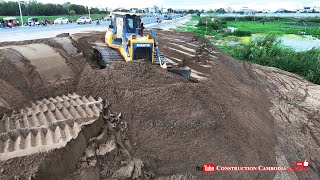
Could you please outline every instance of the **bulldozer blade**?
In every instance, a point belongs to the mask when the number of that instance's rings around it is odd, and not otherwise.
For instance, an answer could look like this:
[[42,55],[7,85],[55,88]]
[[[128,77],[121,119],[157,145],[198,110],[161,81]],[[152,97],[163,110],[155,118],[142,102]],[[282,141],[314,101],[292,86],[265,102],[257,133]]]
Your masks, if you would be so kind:
[[188,67],[171,67],[173,68],[168,68],[168,71],[179,75],[183,77],[183,79],[188,80],[190,79],[191,71],[192,70]]

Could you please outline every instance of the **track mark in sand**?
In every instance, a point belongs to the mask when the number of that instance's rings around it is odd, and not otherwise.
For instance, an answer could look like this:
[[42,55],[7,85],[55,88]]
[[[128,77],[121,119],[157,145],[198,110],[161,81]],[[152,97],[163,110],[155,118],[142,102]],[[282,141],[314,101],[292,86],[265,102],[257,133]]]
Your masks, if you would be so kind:
[[[16,157],[30,155],[35,153],[46,152],[53,149],[66,147],[67,143],[73,139],[77,138],[83,126],[90,125],[99,121],[103,122],[102,118],[103,104],[101,97],[97,100],[92,97],[82,97],[76,94],[68,95],[64,95],[60,97],[45,99],[32,104],[32,106],[21,110],[17,112],[14,111],[11,116],[4,115],[0,122],[0,159],[1,161]],[[98,133],[99,128],[96,128]]]
[[[276,134],[278,141],[279,139],[278,146],[280,150],[286,153],[283,159],[287,161],[291,159],[304,159],[306,154],[316,162],[320,162],[320,153],[319,148],[320,144],[319,135],[320,133],[319,128],[319,118],[318,114],[320,106],[320,86],[311,83],[301,78],[300,76],[271,67],[265,67],[258,65],[254,65],[253,71],[258,75],[258,78],[266,83],[267,94],[272,103],[270,110],[272,116],[274,117]],[[305,175],[310,177],[308,178],[302,178],[298,175],[299,179],[319,179],[319,174],[316,170],[311,168]],[[281,143],[283,142],[289,142],[287,143]]]
[[199,44],[189,43],[190,42],[186,39],[185,41],[183,40],[172,38],[161,37],[161,39],[168,40],[170,42],[179,43],[183,43],[191,46],[197,48],[199,48]]
[[204,74],[193,69],[191,69],[191,75],[190,76],[199,80],[203,80],[208,78],[204,77]]
[[[186,41],[179,39],[172,38],[162,37],[162,39],[170,40],[173,41],[183,43],[187,42]],[[163,35],[166,36],[168,35]],[[186,38],[186,40],[187,40],[187,39]]]
[[26,58],[30,60],[30,63],[36,67],[36,70],[39,74],[42,79],[43,80],[49,82],[55,82],[57,81],[69,79],[74,77],[75,76],[75,72],[67,65],[66,61],[59,53],[49,46],[44,44],[29,44],[31,45],[19,46],[14,46],[10,48],[16,51]]
[[170,58],[166,58],[168,61],[174,65],[178,65],[178,63],[174,61]]
[[182,62],[182,60],[174,57],[167,57],[174,60],[178,62]]
[[195,57],[195,55],[182,51],[171,47],[168,49],[176,51],[180,53],[191,57]]
[[10,106],[1,96],[0,99],[0,107],[10,107]]
[[199,47],[199,45],[191,43],[187,43],[187,44],[197,48]]
[[172,43],[168,43],[170,44],[178,47],[187,51],[194,53],[196,52],[196,50],[189,48],[186,47],[178,44]]
[[200,64],[200,66],[207,68],[211,68],[213,66],[206,64]]

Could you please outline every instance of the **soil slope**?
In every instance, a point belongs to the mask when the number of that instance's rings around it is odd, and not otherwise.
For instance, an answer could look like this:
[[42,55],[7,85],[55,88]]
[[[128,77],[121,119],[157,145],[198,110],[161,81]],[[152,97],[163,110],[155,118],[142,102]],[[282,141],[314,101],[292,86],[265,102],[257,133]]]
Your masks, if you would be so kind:
[[[60,174],[68,179],[99,179],[126,177],[130,178],[137,177],[143,179],[258,179],[289,178],[294,179],[317,178],[319,162],[319,103],[318,99],[319,87],[279,70],[272,70],[232,59],[204,39],[193,34],[169,31],[158,31],[157,35],[160,49],[166,57],[180,65],[188,65],[192,70],[192,81],[185,81],[181,77],[143,61],[128,63],[111,64],[105,70],[98,69],[92,62],[92,45],[102,43],[104,35],[101,31],[47,39],[0,44],[0,64],[3,68],[0,73],[0,114],[19,108],[23,108],[28,102],[74,92],[80,95],[90,95],[108,100],[112,111],[122,114],[122,120],[127,128],[121,136],[117,131],[109,133],[112,142],[121,139],[127,143],[125,149],[122,143],[116,143],[117,148],[108,154],[88,159],[79,159],[76,170],[67,176]],[[218,172],[210,174],[197,171],[195,167],[207,163],[212,163],[223,166],[255,166],[286,165],[308,158],[312,164],[310,171],[302,175],[268,172]],[[24,51],[18,51],[23,47],[33,47],[43,43],[52,52],[45,57],[58,57],[60,63],[67,71],[61,72],[61,77],[71,77],[66,80],[56,81],[57,76],[48,76],[44,78],[41,70]],[[9,179],[22,174],[17,172],[17,168],[28,172],[24,177],[31,177],[38,171],[45,171],[46,164],[36,161],[42,154],[32,156],[12,159],[1,163],[7,170],[0,175]],[[45,70],[51,75],[62,69],[53,67]],[[47,163],[55,154],[43,155]],[[40,58],[39,61],[57,60],[55,58]]]

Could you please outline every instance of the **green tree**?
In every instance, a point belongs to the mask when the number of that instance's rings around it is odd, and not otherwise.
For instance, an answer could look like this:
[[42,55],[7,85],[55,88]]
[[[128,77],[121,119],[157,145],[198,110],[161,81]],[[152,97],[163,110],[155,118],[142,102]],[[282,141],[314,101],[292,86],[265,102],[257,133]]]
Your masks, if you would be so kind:
[[219,10],[218,8],[216,12],[220,14],[222,14],[226,13],[225,9],[223,8],[219,8]]
[[[87,14],[87,10],[84,6],[70,3],[59,4],[47,3],[49,4],[38,3],[37,1],[31,0],[29,2],[21,4],[21,8],[23,15],[34,16],[45,16],[62,15],[66,15],[70,13],[68,12],[73,10],[75,12],[71,12],[71,14],[75,13],[76,14]],[[0,15],[5,16],[16,16],[20,15],[18,3],[13,1],[6,2],[2,1],[4,2],[0,2]],[[92,8],[93,13],[101,13],[101,11],[100,10],[96,8]]]
[[69,13],[69,15],[75,15],[77,13],[73,10],[70,10]]
[[91,8],[90,11],[92,14],[96,14],[100,13],[100,10],[97,8]]
[[69,10],[73,10],[77,13],[76,14],[80,15],[81,14],[86,14],[87,12],[87,11],[86,7],[85,7],[81,5],[72,4],[69,9]]
[[195,14],[195,10],[191,9],[186,12],[189,14]]

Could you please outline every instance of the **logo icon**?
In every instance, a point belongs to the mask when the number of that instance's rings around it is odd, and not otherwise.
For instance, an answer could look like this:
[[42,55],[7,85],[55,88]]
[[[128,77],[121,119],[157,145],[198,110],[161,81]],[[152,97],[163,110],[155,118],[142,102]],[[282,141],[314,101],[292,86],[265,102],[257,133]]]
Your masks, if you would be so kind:
[[289,172],[307,172],[308,170],[308,168],[310,164],[308,160],[304,160],[306,161],[297,161],[294,166],[294,164],[291,164],[288,168]]
[[214,172],[216,168],[214,164],[204,164],[202,169],[204,173],[205,172]]
[[151,45],[149,44],[137,44],[137,47],[151,47]]

